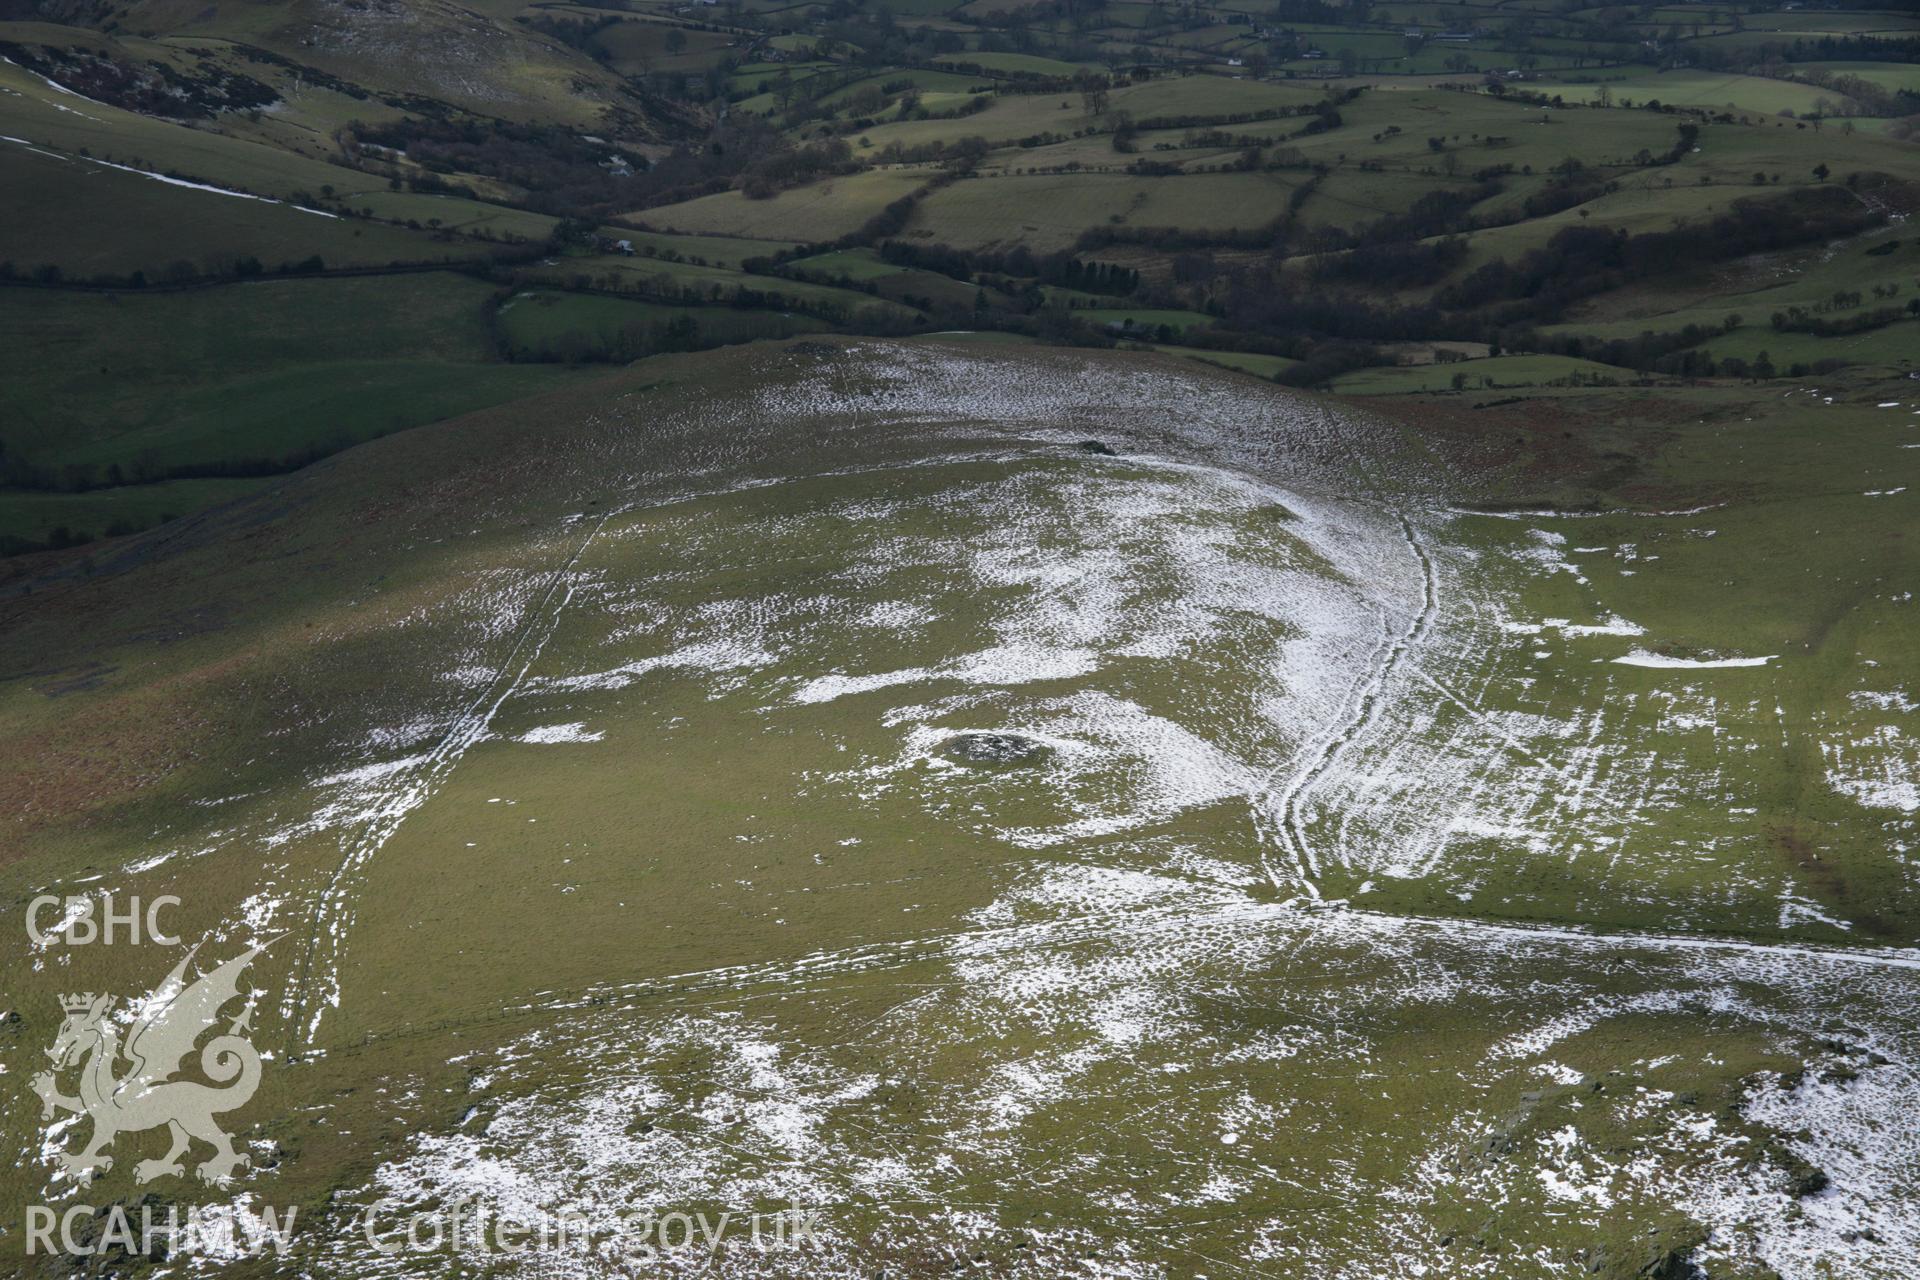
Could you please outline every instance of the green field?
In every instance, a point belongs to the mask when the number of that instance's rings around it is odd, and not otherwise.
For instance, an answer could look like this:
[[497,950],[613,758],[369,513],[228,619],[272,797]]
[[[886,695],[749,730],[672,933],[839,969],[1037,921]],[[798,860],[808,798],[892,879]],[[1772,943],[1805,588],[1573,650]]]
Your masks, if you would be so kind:
[[[399,430],[550,388],[565,375],[556,369],[494,365],[484,315],[489,287],[457,277],[424,274],[363,280],[273,281],[170,292],[74,293],[18,287],[0,289],[0,372],[15,395],[0,449],[59,478],[76,467],[94,484],[110,480],[109,469],[126,478],[237,464],[269,469]],[[179,487],[134,485],[77,495],[9,494],[1,501],[18,536],[40,537],[60,525],[97,534],[120,518],[143,525],[159,513],[186,514],[195,495],[224,493],[217,485],[197,482]]]
[[656,301],[686,301],[698,304],[729,304],[740,289],[778,295],[792,305],[830,320],[836,317],[850,318],[861,311],[890,322],[911,320],[913,312],[867,293],[773,275],[751,274],[725,266],[623,255],[572,256],[526,267],[515,273],[523,283],[645,294]]
[[727,267],[736,267],[745,259],[766,256],[779,250],[797,247],[795,242],[708,236],[669,235],[634,231],[623,226],[611,225],[602,230],[609,238],[630,240],[639,256],[649,257],[647,250],[652,249],[655,255],[669,254],[697,264],[700,260]]
[[1643,103],[1651,99],[1669,105],[1756,112],[1769,115],[1785,112],[1808,113],[1820,99],[1835,100],[1835,94],[1810,85],[1763,77],[1674,71],[1661,73],[1639,71],[1626,73],[1601,73],[1594,84],[1568,79],[1559,90],[1569,102],[1592,102],[1603,87],[1613,99]]
[[836,278],[843,276],[857,282],[875,281],[899,273],[899,267],[885,261],[870,249],[852,249],[825,253],[799,259],[794,262],[795,269]]
[[106,536],[123,536],[235,499],[272,483],[270,478],[183,479],[73,493],[0,491],[0,545],[62,543],[70,539],[89,541]]
[[1435,364],[1389,369],[1367,369],[1335,379],[1333,388],[1341,394],[1365,396],[1450,392],[1464,389],[1470,392],[1560,385],[1629,384],[1635,379],[1632,371],[1578,359],[1546,355],[1512,355],[1448,364]]
[[1892,92],[1906,91],[1912,93],[1920,93],[1920,69],[1911,64],[1860,62],[1819,62],[1807,64],[1797,69],[1804,71],[1819,71],[1832,74],[1859,77]]
[[1252,353],[1217,351],[1163,344],[1158,344],[1154,349],[1164,353],[1243,372],[1262,378],[1270,379],[1283,370],[1292,366],[1295,362],[1282,357]]
[[[662,348],[663,343],[712,345],[786,336],[810,327],[803,321],[776,313],[723,307],[684,307],[606,297],[526,291],[514,295],[499,308],[499,326],[514,360],[580,360],[618,351],[632,359]],[[677,335],[667,332],[675,320],[693,325],[693,329]]]
[[17,238],[9,240],[8,258],[22,274],[52,265],[72,279],[143,272],[156,282],[172,271],[188,277],[217,272],[222,265],[247,256],[272,270],[316,256],[337,267],[485,258],[485,251],[469,245],[442,244],[401,228],[334,217],[278,204],[173,185],[143,175],[0,143],[0,214]]
[[325,186],[355,193],[385,189],[385,183],[348,167],[320,160],[304,152],[241,134],[195,129],[98,102],[85,102],[51,88],[44,80],[9,62],[0,64],[0,120],[7,135],[23,138],[34,146],[74,154],[85,151],[96,157],[158,172],[183,175],[211,184],[283,199],[301,190],[317,196]]
[[632,214],[629,218],[651,227],[704,236],[722,236],[772,240],[826,241],[852,232],[891,202],[908,195],[926,182],[927,174],[909,170],[880,170],[832,179],[756,201],[733,191]]
[[1189,226],[1220,230],[1257,227],[1276,218],[1299,179],[1292,175],[1248,174],[1206,174],[1172,179],[1138,177],[1118,173],[1015,176],[958,182],[937,192],[917,208],[912,226],[940,242],[960,247],[1025,245],[1038,252],[1070,248],[1083,232],[1109,226],[1142,227]]

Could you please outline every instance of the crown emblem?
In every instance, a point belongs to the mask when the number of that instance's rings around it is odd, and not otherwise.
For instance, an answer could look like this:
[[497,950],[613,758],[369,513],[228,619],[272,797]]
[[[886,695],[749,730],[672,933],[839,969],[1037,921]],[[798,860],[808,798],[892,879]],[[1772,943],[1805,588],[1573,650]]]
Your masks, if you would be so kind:
[[90,1009],[95,998],[94,993],[87,992],[77,994],[60,996],[60,1004],[63,1010],[70,1013],[84,1012]]

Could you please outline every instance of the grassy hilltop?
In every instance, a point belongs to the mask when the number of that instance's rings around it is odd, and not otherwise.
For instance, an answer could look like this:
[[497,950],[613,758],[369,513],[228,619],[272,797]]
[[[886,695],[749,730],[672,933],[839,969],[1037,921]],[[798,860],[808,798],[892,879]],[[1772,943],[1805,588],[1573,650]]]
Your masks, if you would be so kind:
[[[1731,1280],[1904,1275],[1920,1220],[1912,1111],[1920,1053],[1912,713],[1914,408],[1749,385],[1544,390],[1531,406],[1440,398],[1414,426],[1166,354],[1040,348],[973,337],[801,339],[669,356],[353,448],[208,512],[40,565],[0,603],[0,899],[10,919],[49,885],[182,899],[168,922],[221,957],[265,938],[255,1042],[275,1055],[236,1131],[256,1165],[236,1187],[130,1180],[159,1135],[122,1137],[113,1170],[85,1189],[58,1175],[26,1088],[66,990],[144,991],[172,953],[148,947],[33,948],[16,927],[0,934],[16,1017],[3,1025],[0,1205],[116,1199],[299,1207],[293,1258],[191,1265],[218,1276],[442,1276],[448,1257],[372,1254],[356,1216],[378,1201],[588,1211],[824,1207],[825,1238],[807,1253],[687,1250],[636,1270],[658,1275],[1203,1275],[1241,1257],[1252,1275],[1682,1276],[1696,1260]],[[601,1277],[609,1261],[566,1250],[516,1259],[461,1252],[481,1275]],[[1007,761],[968,748],[997,733],[1037,752]]]

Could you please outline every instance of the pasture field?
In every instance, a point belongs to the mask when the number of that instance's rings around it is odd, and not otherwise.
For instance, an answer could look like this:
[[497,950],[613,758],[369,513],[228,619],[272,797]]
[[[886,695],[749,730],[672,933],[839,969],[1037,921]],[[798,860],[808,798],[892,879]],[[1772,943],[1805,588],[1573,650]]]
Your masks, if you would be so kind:
[[1882,32],[1851,32],[1835,33],[1801,30],[1769,29],[1761,27],[1748,26],[1739,31],[1704,36],[1692,43],[1700,50],[1716,58],[1737,60],[1741,58],[1763,59],[1769,54],[1837,36],[1851,36],[1863,42],[1881,36],[1897,40],[1912,36],[1911,27],[1891,26]]
[[341,198],[341,206],[383,222],[407,224],[410,229],[444,230],[463,236],[478,236],[512,242],[537,244],[546,241],[554,232],[559,219],[551,215],[441,193],[408,191],[376,190],[352,193]]
[[1515,388],[1560,385],[1630,383],[1635,377],[1632,371],[1580,359],[1541,355],[1522,355],[1394,368],[1372,368],[1341,376],[1334,381],[1334,389],[1341,394],[1363,396],[1456,392],[1463,388],[1474,393]]
[[766,199],[752,199],[733,191],[626,215],[628,219],[655,228],[699,235],[775,240],[828,241],[853,232],[890,203],[912,193],[926,182],[928,174],[910,169],[886,169],[833,179],[782,192]]
[[[797,260],[791,265],[794,273],[838,282],[843,278],[856,286],[871,286],[879,296],[918,307],[930,304],[956,308],[973,306],[983,285],[975,285],[935,271],[904,268],[886,261],[869,248],[836,251]],[[1063,291],[1047,290],[1044,295],[1051,302],[1058,301]],[[992,292],[1005,302],[1006,294],[995,288]],[[1095,295],[1076,295],[1085,301],[1097,300]]]
[[645,21],[621,21],[596,34],[594,44],[606,52],[608,65],[617,71],[629,75],[655,71],[680,71],[700,69],[713,65],[722,59],[732,43],[724,33],[686,30],[679,26]]
[[1764,14],[1748,24],[1751,28],[1770,32],[1825,34],[1838,35],[1920,33],[1920,19],[1911,14],[1863,9],[1854,11],[1838,10],[1824,12],[1791,10]]
[[268,477],[181,479],[68,493],[47,491],[8,493],[0,506],[0,546],[10,551],[25,546],[65,545],[71,538],[85,543],[107,536],[125,536],[236,499],[272,482]]
[[[36,542],[58,527],[96,536],[115,523],[142,525],[161,514],[186,515],[200,498],[224,497],[245,489],[221,474],[237,466],[243,475],[285,470],[367,439],[550,388],[567,375],[551,367],[495,365],[484,314],[491,288],[477,281],[427,274],[371,279],[271,280],[188,290],[78,294],[20,287],[0,288],[0,371],[10,390],[13,411],[0,432],[0,455],[46,472],[57,485],[79,475],[86,493],[10,493],[0,505],[9,510],[9,533]],[[145,484],[180,472],[214,479]]]
[[901,322],[909,322],[916,313],[868,293],[779,276],[755,275],[721,266],[621,255],[572,256],[523,268],[515,273],[519,281],[561,288],[585,288],[647,295],[657,301],[710,305],[731,304],[739,290],[748,290],[774,294],[829,319],[859,311]]
[[235,377],[214,388],[184,389],[176,395],[155,397],[144,420],[136,419],[112,440],[72,450],[71,461],[101,469],[130,456],[133,466],[218,468],[236,460],[298,458],[309,452],[326,453],[407,428],[543,390],[560,379],[558,370],[485,364],[460,365],[389,357],[378,359],[343,360]]
[[[580,360],[616,348],[637,359],[668,342],[732,343],[787,336],[814,327],[794,317],[772,312],[723,307],[686,307],[600,296],[526,291],[511,296],[499,309],[499,326],[512,357],[517,360]],[[677,320],[697,327],[683,337],[675,337],[669,327]]]
[[1311,194],[1297,210],[1298,222],[1308,226],[1341,227],[1371,223],[1392,215],[1402,213],[1421,197],[1435,192],[1460,191],[1461,182],[1439,175],[1346,171],[1332,174],[1315,184]]
[[[15,288],[0,290],[0,359],[21,406],[62,449],[110,447],[123,431],[165,421],[162,412],[141,420],[142,401],[156,388],[202,388],[216,401],[221,377],[263,373],[293,365],[396,358],[479,365],[489,358],[483,307],[491,291],[484,283],[455,276],[426,274],[385,278],[326,280],[267,280],[173,292],[64,293]],[[25,452],[35,443],[27,423],[14,420],[3,437],[9,452]]]
[[696,265],[707,264],[737,268],[743,261],[801,247],[801,242],[713,236],[707,237],[638,232],[619,225],[602,227],[602,234],[611,239],[629,239],[639,256],[648,257],[651,248],[653,257],[671,255]]
[[1128,111],[1137,119],[1191,116],[1207,117],[1248,114],[1313,105],[1322,95],[1316,89],[1288,84],[1198,75],[1152,80],[1115,90],[1108,99],[1112,109]]
[[1603,89],[1613,98],[1641,103],[1652,100],[1668,105],[1718,110],[1727,109],[1771,115],[1811,112],[1820,99],[1832,100],[1836,95],[1818,86],[1756,76],[1673,71],[1657,72],[1637,70],[1623,73],[1598,73],[1591,82],[1566,77],[1554,91],[1564,96],[1568,102],[1592,103]]
[[1209,229],[1256,228],[1277,217],[1300,178],[1281,174],[1207,174],[1168,179],[1116,174],[1022,175],[957,182],[935,193],[917,206],[911,227],[940,242],[963,247],[1024,245],[1038,252],[1070,248],[1082,232],[1108,226],[1147,227],[1197,226]]
[[[987,107],[956,120],[944,119],[880,121],[861,129],[859,136],[879,152],[893,143],[908,148],[953,141],[961,137],[978,136],[997,146],[1011,146],[1023,138],[1055,133],[1068,135],[1089,125],[1078,94],[1006,94],[993,96]],[[942,101],[947,108],[957,107],[972,94]]]
[[301,192],[317,197],[329,186],[346,196],[385,189],[385,182],[343,165],[324,161],[261,140],[191,128],[56,90],[43,79],[8,61],[0,65],[0,132],[39,147],[72,155],[89,154],[97,158],[283,200]]
[[1781,332],[1756,324],[1710,340],[1702,346],[1717,359],[1733,358],[1753,362],[1764,352],[1776,369],[1799,365],[1812,366],[1826,360],[1842,360],[1848,364],[1901,376],[1920,360],[1920,323],[1911,318],[1859,333],[1822,336],[1801,332]]
[[337,217],[234,195],[198,190],[82,159],[0,142],[0,214],[11,231],[6,257],[22,275],[50,265],[68,277],[123,276],[139,270],[156,281],[179,263],[181,275],[219,274],[219,265],[251,257],[270,270],[318,256],[328,266],[351,267],[485,258],[487,252],[469,243],[440,243],[404,228]]
[[[973,134],[1004,146],[1028,137],[1055,134],[1069,135],[1102,126],[1075,91],[1057,93],[1010,93],[997,95],[986,109],[955,120],[920,120],[881,124],[861,131],[877,148],[893,143],[911,147]],[[1139,121],[1190,117],[1209,118],[1288,110],[1311,104],[1319,97],[1314,91],[1278,83],[1261,83],[1208,76],[1182,76],[1114,89],[1108,96],[1109,111],[1125,111]]]
[[990,78],[932,69],[916,69],[897,73],[882,73],[854,81],[844,88],[824,95],[819,102],[828,107],[844,106],[848,99],[865,91],[881,90],[890,85],[909,84],[921,92],[923,102],[949,95],[970,96],[994,91],[995,82]]
[[1861,62],[1817,62],[1807,64],[1805,69],[1862,78],[1891,92],[1920,92],[1920,66],[1908,64]]
[[[1773,314],[1801,307],[1823,321],[1844,321],[1852,315],[1889,306],[1900,308],[1920,291],[1920,243],[1895,228],[1847,243],[1769,256],[1763,260],[1685,274],[1601,299],[1582,309],[1578,324],[1559,327],[1549,332],[1584,332],[1605,337],[1629,337],[1649,327],[1674,330],[1688,324],[1719,328],[1731,314],[1741,317],[1741,327],[1769,330]],[[1894,291],[1881,298],[1872,293],[1875,288]],[[1835,295],[1844,295],[1844,302],[1835,304]]]
[[796,260],[793,265],[796,269],[812,273],[820,273],[832,277],[845,277],[858,282],[875,281],[900,273],[900,267],[885,261],[870,249],[852,249],[829,252]]

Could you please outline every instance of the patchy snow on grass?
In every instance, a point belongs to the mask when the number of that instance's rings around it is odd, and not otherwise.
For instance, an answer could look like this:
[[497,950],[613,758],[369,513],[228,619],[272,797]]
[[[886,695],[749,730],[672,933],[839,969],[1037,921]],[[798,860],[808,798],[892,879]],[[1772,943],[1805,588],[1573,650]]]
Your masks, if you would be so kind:
[[[353,940],[352,878],[512,698],[525,743],[587,742],[674,677],[761,736],[799,727],[795,799],[872,828],[822,838],[814,862],[878,865],[896,833],[962,849],[906,915],[837,917],[843,936],[691,973],[624,973],[605,990],[521,993],[499,1019],[457,1030],[471,1076],[442,1123],[395,1139],[362,1185],[341,1189],[328,1230],[384,1195],[408,1210],[461,1203],[535,1219],[792,1202],[832,1206],[820,1251],[794,1262],[731,1248],[647,1260],[646,1275],[843,1275],[950,1266],[983,1252],[1006,1275],[1147,1277],[1225,1257],[1272,1275],[1558,1274],[1565,1250],[1484,1258],[1443,1244],[1437,1204],[1593,1240],[1632,1214],[1695,1217],[1713,1233],[1701,1258],[1763,1259],[1789,1280],[1812,1280],[1823,1257],[1851,1275],[1907,1279],[1920,1171],[1914,1148],[1915,955],[1696,938],[1639,938],[1380,914],[1307,899],[1315,879],[1351,878],[1373,902],[1429,875],[1436,902],[1497,902],[1505,867],[1624,894],[1649,892],[1672,866],[1760,904],[1758,927],[1846,928],[1805,896],[1746,881],[1713,843],[1661,825],[1697,802],[1717,832],[1761,821],[1725,759],[1773,733],[1772,704],[1723,692],[1727,682],[1672,680],[1653,693],[1601,660],[1517,669],[1518,637],[1633,637],[1644,631],[1596,601],[1558,536],[1517,522],[1469,544],[1446,515],[1320,484],[1281,488],[1214,462],[1258,462],[1327,478],[1354,453],[1343,424],[1310,403],[1220,394],[1218,380],[1110,372],[1014,385],[970,359],[877,345],[873,361],[772,352],[803,373],[753,384],[754,415],[877,437],[905,423],[942,438],[1012,442],[876,500],[790,478],[730,484],[726,521],[696,500],[613,529],[589,570],[523,576],[466,601],[490,643],[432,647],[449,677],[371,736],[353,723],[286,834],[338,842],[344,890],[319,913],[316,1001],[339,1000],[333,958]],[[1834,1177],[1832,1197],[1796,1201],[1730,1118],[1669,1105],[1680,1087],[1587,1091],[1588,1071],[1718,1068],[1721,1035],[1785,1054],[1832,1037],[1853,1026],[1887,1061],[1748,1099],[1747,1114]],[[1904,737],[1849,728],[1824,749],[1833,787],[1878,796],[1914,777]],[[617,1275],[646,1261],[591,1247],[525,1258],[459,1257],[519,1280]],[[370,1256],[355,1224],[320,1244],[318,1273],[441,1274],[451,1262]],[[940,749],[967,732],[1023,734],[1049,749],[1013,768],[967,768]],[[1473,1159],[1527,1093],[1573,1093],[1493,1162]],[[1583,1135],[1577,1120],[1610,1104],[1647,1125],[1652,1137],[1617,1149]],[[268,879],[241,905],[248,928],[294,912]],[[1164,429],[1108,422],[1114,403],[1156,407]],[[1631,661],[1627,666],[1757,666],[1773,659]],[[1115,441],[1118,459],[1062,449],[1091,435]],[[1521,592],[1543,585],[1552,604],[1521,610]]]
[[1615,664],[1654,669],[1704,669],[1762,667],[1775,660],[1779,655],[1735,658],[1684,658],[1658,654],[1636,649],[1628,654],[1611,659]]
[[587,674],[538,678],[528,682],[527,692],[558,691],[615,690],[624,688],[655,671],[681,669],[707,674],[762,668],[777,663],[777,655],[755,646],[726,639],[713,639],[694,643],[670,652],[628,662],[609,670]]
[[1820,743],[1829,787],[1871,808],[1893,809],[1908,813],[1920,812],[1920,740],[1906,735],[1894,724],[1863,727],[1842,739],[1829,738]]
[[599,741],[604,738],[604,731],[588,729],[584,722],[565,723],[536,727],[517,736],[516,741],[532,744],[585,743]]

